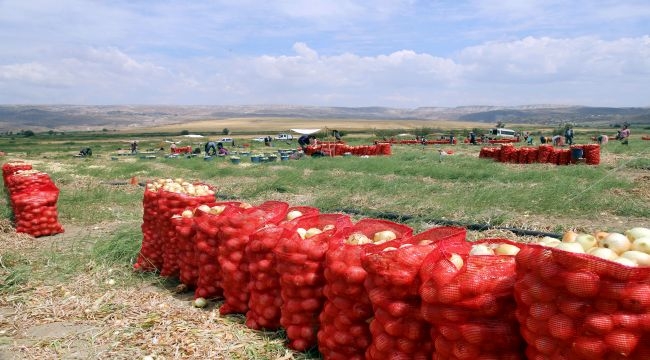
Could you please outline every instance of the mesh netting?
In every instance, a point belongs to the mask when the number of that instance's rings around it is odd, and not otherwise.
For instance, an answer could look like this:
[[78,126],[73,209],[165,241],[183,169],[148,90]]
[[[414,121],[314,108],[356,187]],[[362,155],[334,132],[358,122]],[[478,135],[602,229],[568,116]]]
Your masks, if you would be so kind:
[[537,245],[526,245],[516,257],[517,277],[515,285],[515,298],[517,302],[517,317],[521,325],[521,333],[528,345],[526,352],[529,359],[545,358],[570,359],[650,359],[650,284],[650,268],[634,268],[585,254],[577,254]]

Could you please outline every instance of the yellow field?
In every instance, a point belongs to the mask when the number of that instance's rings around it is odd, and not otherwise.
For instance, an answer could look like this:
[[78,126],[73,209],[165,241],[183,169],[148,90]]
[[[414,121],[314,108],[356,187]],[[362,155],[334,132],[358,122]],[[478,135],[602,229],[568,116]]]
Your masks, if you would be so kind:
[[262,134],[269,132],[287,131],[293,128],[314,128],[347,131],[355,131],[391,129],[414,129],[423,128],[456,129],[491,128],[493,124],[488,123],[435,120],[374,120],[352,119],[299,119],[277,118],[228,118],[220,119],[195,121],[166,125],[159,125],[155,127],[147,127],[138,129],[145,132],[173,132],[185,130],[192,132],[208,131],[213,132],[228,128],[235,134],[242,132],[249,133],[258,131]]

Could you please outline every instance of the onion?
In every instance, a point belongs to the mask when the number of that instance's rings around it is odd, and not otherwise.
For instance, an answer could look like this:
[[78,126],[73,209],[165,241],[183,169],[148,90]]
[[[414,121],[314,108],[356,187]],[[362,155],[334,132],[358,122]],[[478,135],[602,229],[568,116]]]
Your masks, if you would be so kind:
[[335,229],[335,225],[331,224],[328,224],[323,227],[322,231],[327,231]]
[[302,239],[305,239],[305,235],[307,231],[306,229],[302,228],[298,228],[296,231]]
[[578,234],[575,232],[571,230],[569,230],[563,234],[562,241],[563,242],[575,242]]
[[205,205],[201,205],[196,209],[202,211],[206,213],[209,213],[210,212],[210,208],[209,206],[204,204]]
[[191,218],[193,217],[193,213],[191,209],[190,211],[188,208],[188,210],[184,210],[181,214],[182,217],[187,218]]
[[637,238],[633,241],[631,248],[633,250],[640,251],[645,253],[650,254],[650,236],[647,237]]
[[382,250],[384,252],[399,250],[397,248],[393,247],[387,247]]
[[580,253],[584,254],[585,252],[583,248],[579,243],[573,242],[563,242],[554,247],[557,249],[574,253]]
[[376,244],[380,244],[397,238],[397,236],[394,232],[389,230],[384,230],[386,231],[380,231],[375,233],[373,237],[373,242]]
[[594,233],[594,235],[598,241],[602,240],[610,234],[607,232],[602,231],[598,231]]
[[537,243],[540,245],[550,247],[555,247],[561,242],[559,239],[551,237],[545,236]]
[[635,261],[628,258],[623,257],[619,257],[619,258],[613,260],[613,261],[626,266],[633,267],[637,267],[638,265]]
[[630,250],[625,252],[624,252],[619,256],[622,258],[626,258],[633,261],[640,266],[650,266],[650,255],[644,252],[634,250]]
[[226,206],[224,205],[216,205],[210,208],[210,213],[215,215],[219,215],[220,214],[225,210]]
[[482,244],[476,244],[478,245],[473,245],[469,253],[469,255],[495,255],[494,251],[487,246]]
[[194,300],[192,304],[194,307],[201,308],[205,307],[207,304],[206,298],[200,297]]
[[610,233],[610,234],[603,239],[603,240],[598,242],[599,246],[611,249],[618,254],[620,254],[630,249],[631,247],[631,243],[629,239],[625,235],[618,233]]
[[597,239],[592,235],[588,234],[581,234],[577,234],[575,238],[575,242],[579,243],[583,248],[587,253],[591,248],[597,247],[598,243]]
[[448,260],[459,270],[464,266],[464,262],[461,256],[455,253],[452,253]]
[[514,245],[505,243],[503,243],[498,245],[498,247],[494,250],[495,254],[500,255],[506,255],[513,256],[517,254],[520,250],[520,248]]
[[290,221],[303,215],[303,213],[297,210],[293,210],[288,213],[286,217],[286,220]]
[[589,254],[606,260],[614,260],[619,257],[618,256],[614,251],[608,248],[606,248],[594,247],[588,251]]
[[309,228],[304,235],[304,238],[307,239],[312,237],[323,232],[321,229],[315,228]]
[[368,237],[361,233],[353,233],[347,238],[346,243],[346,244],[355,245],[362,245],[372,243],[372,241]]
[[625,231],[625,235],[627,236],[630,241],[634,241],[639,238],[641,238],[650,237],[650,228],[636,227]]

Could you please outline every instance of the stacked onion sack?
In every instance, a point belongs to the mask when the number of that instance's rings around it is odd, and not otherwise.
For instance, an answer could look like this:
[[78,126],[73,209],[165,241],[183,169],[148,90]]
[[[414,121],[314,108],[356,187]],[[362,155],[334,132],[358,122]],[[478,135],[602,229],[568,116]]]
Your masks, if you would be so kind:
[[527,343],[526,355],[531,359],[650,359],[650,266],[650,228],[634,228],[622,233],[579,234],[568,231],[562,239],[545,238],[538,244],[532,244],[522,248],[516,257],[517,267],[517,280],[515,286],[518,319],[521,325],[520,331]]
[[195,212],[194,223],[195,227],[194,244],[195,254],[197,258],[198,272],[198,277],[195,292],[195,298],[213,298],[223,295],[222,283],[222,272],[218,262],[219,238],[218,236],[221,228],[225,224],[227,216],[237,214],[241,211],[252,207],[250,204],[242,202],[231,202],[229,203],[210,207],[207,211],[199,211]]
[[583,148],[585,160],[586,164],[592,165],[596,165],[600,164],[600,145],[598,144],[585,144],[587,145],[583,145]]
[[280,328],[281,300],[279,275],[276,268],[276,259],[274,250],[284,233],[288,222],[302,216],[318,215],[319,211],[316,207],[296,206],[288,209],[285,220],[276,225],[268,225],[256,231],[251,237],[246,247],[245,255],[248,260],[249,276],[249,308],[246,314],[246,325],[250,328],[258,330],[264,329],[273,330]]
[[248,310],[249,294],[249,264],[248,259],[245,255],[245,249],[253,233],[266,224],[273,225],[285,219],[288,207],[287,202],[273,201],[268,201],[258,206],[232,213],[224,218],[224,222],[218,233],[218,244],[217,259],[222,272],[222,280],[221,284],[225,301],[219,310],[222,315],[234,313],[241,313],[245,314]]
[[473,243],[465,242],[440,242],[438,247],[425,258],[421,271],[422,284],[420,288],[423,318],[432,325],[431,337],[434,342],[435,353],[433,359],[437,360],[458,359],[524,359],[524,342],[519,333],[519,326],[515,313],[516,304],[513,293],[516,276],[515,256],[519,251],[521,245],[502,239],[483,239]]
[[540,163],[548,163],[549,161],[550,156],[554,149],[552,145],[548,144],[543,144],[538,147],[538,157],[537,161]]
[[453,241],[465,241],[466,232],[464,228],[442,227],[431,229],[403,241],[399,247],[389,247],[366,253],[362,258],[362,265],[367,274],[364,285],[368,293],[374,312],[374,317],[370,323],[372,341],[366,352],[366,359],[372,360],[391,359],[430,359],[434,350],[430,335],[430,325],[421,317],[421,300],[419,292],[420,282],[419,271],[425,257],[436,248],[438,242],[442,240]]
[[323,290],[325,283],[324,272],[325,256],[329,248],[340,245],[343,240],[339,234],[344,228],[352,226],[352,222],[348,216],[339,214],[320,214],[309,216],[300,216],[286,225],[288,230],[284,234],[275,250],[277,262],[277,270],[280,275],[281,296],[282,300],[280,324],[285,328],[289,342],[288,346],[294,350],[303,351],[316,346],[319,323],[319,316],[325,301]]
[[195,207],[201,204],[213,202],[215,198],[215,192],[206,184],[193,184],[180,179],[159,179],[155,182],[147,183],[143,203],[144,210],[142,227],[143,233],[143,238],[141,250],[134,267],[139,270],[159,270],[162,276],[177,276],[179,270],[177,257],[178,251],[176,244],[176,232],[172,220],[173,216],[180,213],[189,207]]
[[26,233],[35,237],[47,236],[65,232],[58,220],[58,216],[57,203],[59,194],[59,190],[49,176],[45,173],[33,169],[31,170],[18,170],[7,176],[5,184],[8,190],[16,227],[16,231],[20,233]]
[[13,175],[16,172],[20,170],[32,170],[32,165],[21,161],[13,161],[2,164],[3,182],[6,188],[7,186],[7,179],[9,175]]
[[365,352],[371,341],[369,322],[373,315],[373,309],[364,285],[367,274],[361,264],[361,257],[368,252],[376,252],[390,246],[399,246],[399,239],[412,236],[413,229],[405,225],[383,220],[371,219],[362,219],[352,227],[343,230],[344,243],[340,246],[331,248],[327,254],[324,274],[327,282],[323,292],[327,299],[320,315],[320,329],[318,333],[319,352],[327,359],[339,359],[343,360],[364,359]]
[[176,247],[178,251],[179,279],[181,282],[191,288],[196,288],[199,275],[199,258],[195,243],[196,226],[194,223],[195,214],[211,212],[217,214],[221,212],[228,205],[232,206],[240,204],[238,202],[215,202],[207,204],[203,204],[195,208],[187,208],[179,215],[172,216],[172,223],[176,232]]

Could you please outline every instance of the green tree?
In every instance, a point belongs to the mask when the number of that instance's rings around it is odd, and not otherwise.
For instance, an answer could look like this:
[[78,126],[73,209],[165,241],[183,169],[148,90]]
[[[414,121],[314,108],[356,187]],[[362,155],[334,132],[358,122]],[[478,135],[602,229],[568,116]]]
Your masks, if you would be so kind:
[[23,132],[23,135],[26,137],[31,137],[35,135],[35,133],[31,130],[27,130]]
[[189,131],[187,130],[182,130],[180,134],[183,135],[189,135]]
[[228,128],[224,128],[222,131],[222,134],[225,135],[230,135],[230,130]]

